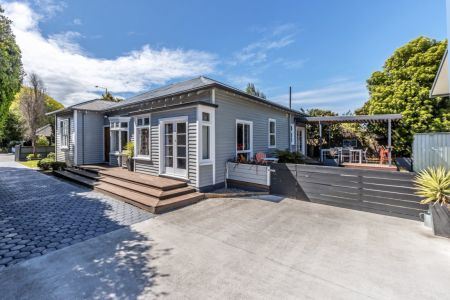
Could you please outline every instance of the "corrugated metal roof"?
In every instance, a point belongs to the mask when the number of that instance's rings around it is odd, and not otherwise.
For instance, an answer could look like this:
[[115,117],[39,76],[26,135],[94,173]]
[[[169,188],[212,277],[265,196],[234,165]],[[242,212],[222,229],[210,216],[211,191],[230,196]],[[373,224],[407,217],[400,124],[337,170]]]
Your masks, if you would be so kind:
[[142,102],[172,96],[183,93],[199,90],[210,87],[216,87],[224,89],[246,97],[257,102],[297,114],[302,114],[301,112],[290,109],[287,107],[276,103],[247,93],[243,91],[228,85],[204,76],[201,76],[196,78],[172,84],[159,88],[150,91],[127,99],[107,109],[108,110],[113,110],[136,104]]
[[98,111],[102,111],[107,109],[117,104],[117,102],[108,101],[101,99],[93,99],[87,101],[76,104],[62,109],[47,113],[46,115],[50,115],[58,113],[66,112],[74,110],[79,110]]
[[297,118],[301,121],[309,123],[324,123],[322,124],[329,123],[369,123],[386,122],[389,120],[400,120],[403,116],[400,114],[380,114],[376,115],[364,115],[342,116],[331,116],[309,117],[308,116]]

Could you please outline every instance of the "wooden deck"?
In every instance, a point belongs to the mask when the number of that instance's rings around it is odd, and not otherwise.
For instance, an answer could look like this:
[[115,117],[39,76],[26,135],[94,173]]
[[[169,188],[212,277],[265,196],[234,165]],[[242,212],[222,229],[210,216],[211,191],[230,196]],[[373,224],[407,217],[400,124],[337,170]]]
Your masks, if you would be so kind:
[[397,171],[397,167],[394,165],[390,166],[386,164],[370,163],[343,163],[340,165],[346,168],[360,169],[373,170],[396,171]]
[[85,165],[73,168],[68,168],[63,171],[55,171],[55,175],[59,176],[86,186],[154,213],[160,213],[194,203],[205,199],[204,194],[199,193],[192,187],[188,186],[186,182],[179,180],[148,175],[131,172],[120,167],[111,167],[107,165]]

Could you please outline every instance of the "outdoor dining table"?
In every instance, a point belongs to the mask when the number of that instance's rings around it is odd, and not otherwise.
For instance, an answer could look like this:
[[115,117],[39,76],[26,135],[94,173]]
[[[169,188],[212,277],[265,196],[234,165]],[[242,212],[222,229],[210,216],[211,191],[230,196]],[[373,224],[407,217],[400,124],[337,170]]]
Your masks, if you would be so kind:
[[[356,161],[361,164],[362,164],[362,149],[347,149],[348,150],[350,154],[349,161],[351,163],[355,161]],[[338,161],[340,162],[344,162],[342,156],[342,151],[346,149],[322,149],[321,150],[321,159],[322,163],[325,159],[326,155],[331,153],[332,152],[336,152],[338,157]]]

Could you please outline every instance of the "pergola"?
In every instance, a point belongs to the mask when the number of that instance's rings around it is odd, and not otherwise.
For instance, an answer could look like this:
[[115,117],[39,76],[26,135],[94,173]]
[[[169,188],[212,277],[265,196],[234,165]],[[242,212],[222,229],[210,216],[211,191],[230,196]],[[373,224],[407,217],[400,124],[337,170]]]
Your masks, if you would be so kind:
[[321,145],[322,143],[322,124],[347,123],[365,123],[363,124],[372,123],[388,123],[388,162],[390,167],[392,163],[391,151],[392,147],[391,135],[392,127],[392,121],[396,121],[402,118],[402,114],[379,114],[377,115],[364,115],[342,116],[327,116],[315,117],[303,116],[299,118],[299,121],[306,123],[314,123],[319,125],[319,135]]

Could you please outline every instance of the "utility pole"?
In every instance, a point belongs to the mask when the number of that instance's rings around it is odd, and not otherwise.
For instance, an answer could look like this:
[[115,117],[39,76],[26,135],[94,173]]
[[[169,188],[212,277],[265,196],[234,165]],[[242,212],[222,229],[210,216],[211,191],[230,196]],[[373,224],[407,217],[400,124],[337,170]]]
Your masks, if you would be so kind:
[[[289,140],[288,138],[289,144],[289,149],[292,150],[292,137],[293,133],[292,132],[291,117],[291,113],[289,112],[288,124],[288,128]],[[292,88],[293,87],[289,86],[289,109],[292,109]]]
[[109,94],[108,93],[108,91],[107,87],[104,87],[96,85],[95,87],[98,88],[106,90],[105,91],[105,95]]

